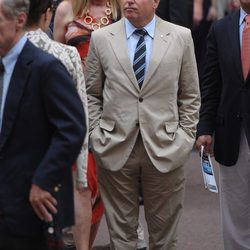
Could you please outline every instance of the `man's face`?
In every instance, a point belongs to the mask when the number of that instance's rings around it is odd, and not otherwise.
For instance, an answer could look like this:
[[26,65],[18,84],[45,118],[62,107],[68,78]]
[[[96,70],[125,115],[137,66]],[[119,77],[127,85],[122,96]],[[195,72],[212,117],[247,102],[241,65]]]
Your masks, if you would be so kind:
[[144,27],[147,24],[151,21],[154,15],[154,14],[159,2],[159,0],[122,0],[124,1],[123,3],[124,15],[135,27],[140,28]]
[[250,0],[240,0],[240,3],[243,9],[249,14],[250,14]]
[[25,16],[22,14],[13,20],[5,16],[2,9],[2,0],[0,0],[0,56],[3,57],[15,44],[18,40],[20,36],[20,32],[21,30],[24,26],[26,19],[22,20]]

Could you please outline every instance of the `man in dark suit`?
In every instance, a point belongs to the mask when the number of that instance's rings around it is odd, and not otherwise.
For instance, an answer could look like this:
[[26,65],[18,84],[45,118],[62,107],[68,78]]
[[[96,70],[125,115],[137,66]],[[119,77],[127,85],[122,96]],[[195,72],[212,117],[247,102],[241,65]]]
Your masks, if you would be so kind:
[[198,137],[196,145],[199,150],[202,144],[207,153],[211,153],[212,149],[213,133],[214,135],[214,152],[215,158],[220,164],[220,192],[223,235],[224,239],[224,245],[226,250],[250,250],[250,244],[250,156],[250,152],[249,148],[250,138],[250,94],[249,90],[250,84],[250,73],[249,75],[250,64],[250,0],[241,0],[241,9],[230,15],[216,22],[212,27],[208,36],[206,64],[202,82],[202,104],[200,114],[200,120],[198,126]]
[[79,153],[85,133],[85,118],[81,102],[73,83],[65,68],[58,60],[32,45],[24,35],[24,31],[29,5],[29,0],[0,0],[0,59],[1,64],[0,71],[0,250],[43,250],[47,249],[45,238],[43,234],[45,224],[53,219],[62,228],[74,224],[71,165]]
[[184,0],[186,1],[180,0],[160,0],[159,6],[158,7],[156,11],[156,14],[163,19],[170,22],[190,28],[191,28],[192,24],[193,8],[193,0]]

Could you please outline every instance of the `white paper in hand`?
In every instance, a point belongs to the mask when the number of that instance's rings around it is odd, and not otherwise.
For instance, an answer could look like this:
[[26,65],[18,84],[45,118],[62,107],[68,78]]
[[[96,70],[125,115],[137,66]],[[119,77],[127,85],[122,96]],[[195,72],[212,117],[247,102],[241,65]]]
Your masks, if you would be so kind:
[[211,159],[210,154],[208,155],[204,154],[204,146],[201,146],[201,168],[204,180],[205,188],[212,192],[218,193],[218,189],[216,183],[213,167]]

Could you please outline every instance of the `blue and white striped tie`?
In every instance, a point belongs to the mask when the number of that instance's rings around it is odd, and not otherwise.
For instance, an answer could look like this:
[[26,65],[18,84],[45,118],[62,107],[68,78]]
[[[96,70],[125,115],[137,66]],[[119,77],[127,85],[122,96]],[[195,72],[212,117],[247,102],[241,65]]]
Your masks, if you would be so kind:
[[147,33],[147,31],[143,29],[138,29],[134,31],[134,34],[138,35],[140,37],[136,47],[133,63],[133,67],[137,81],[139,87],[141,88],[142,85],[144,80],[146,64],[146,46],[145,42],[144,37]]

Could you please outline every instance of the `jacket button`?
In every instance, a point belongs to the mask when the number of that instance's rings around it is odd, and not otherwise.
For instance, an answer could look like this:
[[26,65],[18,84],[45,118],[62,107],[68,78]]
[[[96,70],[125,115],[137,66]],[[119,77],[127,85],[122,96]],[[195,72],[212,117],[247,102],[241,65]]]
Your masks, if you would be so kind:
[[141,96],[139,99],[139,102],[143,102],[143,98]]

